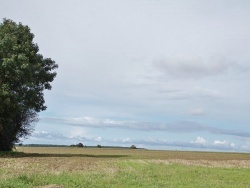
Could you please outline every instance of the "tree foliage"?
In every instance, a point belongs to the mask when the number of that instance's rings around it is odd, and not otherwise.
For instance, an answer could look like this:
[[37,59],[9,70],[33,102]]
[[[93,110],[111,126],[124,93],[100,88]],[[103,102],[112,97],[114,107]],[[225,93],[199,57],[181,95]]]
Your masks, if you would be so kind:
[[136,149],[138,148],[134,145],[132,145],[131,144],[130,149]]
[[79,143],[75,145],[77,146],[75,147],[83,147],[85,146],[81,143]]
[[32,124],[37,121],[37,113],[46,109],[43,91],[46,89],[50,90],[51,86],[50,84],[54,79],[57,73],[52,71],[59,67],[55,62],[49,58],[45,58],[40,54],[38,45],[33,42],[34,36],[30,31],[30,27],[22,25],[22,23],[17,24],[11,20],[4,19],[0,26],[0,150],[10,150],[15,142],[18,142],[21,137],[24,137],[30,134],[32,129]]

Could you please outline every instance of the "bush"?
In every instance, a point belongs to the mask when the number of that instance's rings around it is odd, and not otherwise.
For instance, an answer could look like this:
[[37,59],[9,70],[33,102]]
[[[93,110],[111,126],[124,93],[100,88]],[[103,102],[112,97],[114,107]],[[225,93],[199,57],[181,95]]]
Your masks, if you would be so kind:
[[102,146],[101,145],[97,145],[97,148],[102,148]]

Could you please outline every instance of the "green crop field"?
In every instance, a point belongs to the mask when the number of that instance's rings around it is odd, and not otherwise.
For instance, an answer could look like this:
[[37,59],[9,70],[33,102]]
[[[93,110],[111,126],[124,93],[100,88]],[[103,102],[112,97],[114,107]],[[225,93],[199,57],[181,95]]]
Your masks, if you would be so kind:
[[0,188],[29,188],[33,187],[48,188],[58,188],[91,187],[95,188],[102,187],[112,187],[123,188],[138,187],[161,188],[168,187],[176,188],[180,187],[201,188],[218,187],[233,188],[238,187],[243,188],[250,187],[250,154],[244,153],[227,153],[205,152],[164,151],[145,150],[133,149],[80,148],[60,147],[56,148],[48,147],[18,147],[17,152],[5,153],[0,153]]

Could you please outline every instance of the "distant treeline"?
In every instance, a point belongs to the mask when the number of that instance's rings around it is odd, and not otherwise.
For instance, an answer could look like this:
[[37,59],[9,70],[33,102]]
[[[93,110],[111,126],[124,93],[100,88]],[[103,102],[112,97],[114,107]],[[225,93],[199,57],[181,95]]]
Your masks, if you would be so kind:
[[[21,146],[22,147],[79,147],[77,143],[77,145],[63,145],[47,144],[17,144],[14,146],[19,147]],[[143,148],[137,148],[133,145],[129,147],[115,146],[103,146],[99,145],[95,146],[87,146],[85,145],[80,147],[87,148],[105,148],[109,149],[107,148],[114,149],[145,149]]]
[[17,144],[14,146],[18,147],[22,146],[23,147],[69,147],[69,145],[61,145],[47,144]]

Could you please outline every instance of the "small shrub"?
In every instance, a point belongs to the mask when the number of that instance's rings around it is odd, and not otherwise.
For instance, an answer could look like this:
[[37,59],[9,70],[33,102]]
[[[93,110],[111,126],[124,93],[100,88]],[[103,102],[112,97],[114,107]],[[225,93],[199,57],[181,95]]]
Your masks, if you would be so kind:
[[102,146],[101,145],[97,145],[97,148],[102,148]]

